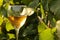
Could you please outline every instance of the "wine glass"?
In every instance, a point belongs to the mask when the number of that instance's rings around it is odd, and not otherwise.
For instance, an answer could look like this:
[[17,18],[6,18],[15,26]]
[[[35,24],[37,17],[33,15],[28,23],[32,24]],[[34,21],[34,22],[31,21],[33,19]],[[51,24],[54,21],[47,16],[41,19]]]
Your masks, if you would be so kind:
[[31,8],[27,7],[24,5],[10,5],[8,8],[8,18],[13,26],[14,26],[16,33],[16,40],[18,40],[19,29],[24,25],[27,18],[27,16],[29,16],[33,14],[34,12],[35,11]]

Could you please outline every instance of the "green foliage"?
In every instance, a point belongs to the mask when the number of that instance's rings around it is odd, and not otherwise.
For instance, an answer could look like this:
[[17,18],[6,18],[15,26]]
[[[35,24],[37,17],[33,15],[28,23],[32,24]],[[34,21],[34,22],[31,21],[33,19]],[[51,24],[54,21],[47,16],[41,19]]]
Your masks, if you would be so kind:
[[42,19],[44,19],[45,15],[42,3],[40,3],[40,8],[42,15]]
[[34,0],[22,0],[23,3],[27,5],[32,1]]
[[39,38],[40,36],[39,40],[54,40],[53,34],[51,33],[51,29],[49,28],[43,31],[38,35],[40,35]]
[[38,31],[39,33],[45,30],[47,26],[46,26],[44,22],[43,22],[39,24],[38,27]]
[[9,34],[8,32],[9,39],[15,38],[14,34]]
[[3,4],[3,0],[0,0],[0,8]]
[[3,20],[2,16],[1,18],[0,16],[0,26],[2,24]]
[[[59,35],[60,35],[59,31],[60,32],[60,29],[59,26],[60,26],[60,22],[58,22],[58,24],[56,23],[57,21],[60,20],[60,0],[0,0],[0,40],[15,40],[16,39],[16,36],[15,36],[15,30],[8,18],[8,15],[7,15],[8,13],[7,12],[8,12],[8,9],[10,9],[8,8],[9,5],[26,5],[27,7],[31,7],[32,9],[34,9],[34,14],[28,17],[27,17],[27,20],[23,27],[21,27],[21,29],[19,30],[19,37],[18,38],[19,38],[19,40],[59,40],[60,38],[59,38]],[[56,34],[56,30],[58,30],[58,34]],[[58,35],[58,38],[57,38]],[[59,38],[59,39],[58,38]]]
[[38,6],[39,2],[39,0],[32,0],[34,1],[30,2],[28,6],[34,8],[36,8]]
[[6,26],[6,30],[9,31],[13,29],[14,29],[10,22],[9,23],[7,19]]

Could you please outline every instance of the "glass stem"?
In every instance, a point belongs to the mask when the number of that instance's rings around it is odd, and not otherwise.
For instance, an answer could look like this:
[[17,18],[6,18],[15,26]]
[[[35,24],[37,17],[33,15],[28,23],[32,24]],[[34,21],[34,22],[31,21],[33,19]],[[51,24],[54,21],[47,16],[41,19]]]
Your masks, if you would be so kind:
[[18,40],[19,29],[14,30],[16,31],[16,40]]

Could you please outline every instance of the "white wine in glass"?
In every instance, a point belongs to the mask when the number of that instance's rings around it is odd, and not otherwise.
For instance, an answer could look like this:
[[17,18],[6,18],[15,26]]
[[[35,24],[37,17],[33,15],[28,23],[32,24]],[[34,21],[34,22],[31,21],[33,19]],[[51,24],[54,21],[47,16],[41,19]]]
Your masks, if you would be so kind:
[[10,5],[8,9],[8,18],[13,26],[14,26],[16,33],[16,40],[18,40],[19,29],[24,25],[27,18],[27,16],[29,16],[33,14],[34,12],[35,11],[31,8],[28,8],[24,5]]

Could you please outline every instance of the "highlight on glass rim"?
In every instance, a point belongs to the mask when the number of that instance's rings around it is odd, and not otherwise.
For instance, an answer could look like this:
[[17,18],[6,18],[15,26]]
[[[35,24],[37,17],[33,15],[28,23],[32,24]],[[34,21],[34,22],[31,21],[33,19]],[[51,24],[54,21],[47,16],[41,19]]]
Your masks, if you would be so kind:
[[60,0],[0,0],[0,40],[60,40]]

